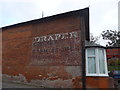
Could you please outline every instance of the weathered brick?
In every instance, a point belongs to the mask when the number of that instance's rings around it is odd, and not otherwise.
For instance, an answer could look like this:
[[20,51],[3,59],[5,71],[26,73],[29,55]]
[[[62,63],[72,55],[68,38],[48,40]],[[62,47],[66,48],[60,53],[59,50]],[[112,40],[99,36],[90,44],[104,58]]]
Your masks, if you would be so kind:
[[[82,73],[82,47],[82,41],[85,41],[85,39],[88,39],[88,35],[86,38],[86,34],[89,33],[88,26],[89,28],[88,21],[88,13],[88,9],[84,9],[86,10],[80,10],[67,13],[49,17],[18,24],[16,25],[5,27],[3,29],[3,49],[2,47],[3,55],[3,73],[4,75],[8,75],[8,79],[11,76],[13,81],[18,81],[40,84],[38,85],[46,87],[77,88],[81,88],[82,86],[82,79],[81,81]],[[75,80],[72,79],[75,78]]]

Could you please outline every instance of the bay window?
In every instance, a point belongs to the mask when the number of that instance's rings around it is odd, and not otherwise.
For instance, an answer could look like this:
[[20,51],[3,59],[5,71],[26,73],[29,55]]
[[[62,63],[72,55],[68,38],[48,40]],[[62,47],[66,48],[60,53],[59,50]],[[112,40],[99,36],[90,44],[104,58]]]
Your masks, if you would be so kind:
[[86,48],[86,76],[108,76],[107,65],[106,57],[106,53],[104,48],[100,48],[92,47],[90,48]]

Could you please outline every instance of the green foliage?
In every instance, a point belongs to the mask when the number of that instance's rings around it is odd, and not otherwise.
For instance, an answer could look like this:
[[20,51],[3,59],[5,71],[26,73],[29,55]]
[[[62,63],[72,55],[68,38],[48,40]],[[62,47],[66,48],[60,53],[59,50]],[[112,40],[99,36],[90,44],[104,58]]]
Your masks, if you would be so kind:
[[108,69],[109,71],[116,70],[120,70],[120,59],[111,59],[113,60],[108,60]]
[[111,71],[116,70],[120,70],[120,66],[108,66],[108,70]]
[[94,43],[98,41],[100,37],[98,36],[94,36],[92,35],[94,34],[90,33],[90,42],[93,42]]
[[102,34],[101,34],[103,39],[108,40],[109,40],[107,46],[120,46],[120,31],[116,31],[115,29],[115,31],[111,30],[105,30],[107,31],[103,31]]
[[120,59],[111,59],[113,60],[108,60],[108,65],[120,65]]

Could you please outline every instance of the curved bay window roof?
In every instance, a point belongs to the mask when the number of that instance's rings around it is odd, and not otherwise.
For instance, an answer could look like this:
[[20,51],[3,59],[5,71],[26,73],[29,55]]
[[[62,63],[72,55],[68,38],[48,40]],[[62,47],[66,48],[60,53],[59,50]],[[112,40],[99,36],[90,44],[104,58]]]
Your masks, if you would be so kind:
[[85,41],[85,47],[88,48],[94,47],[105,48],[104,46],[97,44],[93,42]]
[[107,64],[106,57],[106,52],[105,47],[102,46],[98,44],[91,42],[85,41],[86,53],[86,76],[108,76]]

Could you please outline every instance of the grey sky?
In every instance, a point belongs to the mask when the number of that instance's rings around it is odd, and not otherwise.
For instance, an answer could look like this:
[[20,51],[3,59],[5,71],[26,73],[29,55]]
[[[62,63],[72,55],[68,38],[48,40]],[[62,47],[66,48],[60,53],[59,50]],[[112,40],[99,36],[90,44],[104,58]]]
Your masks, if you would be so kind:
[[118,6],[119,7],[118,10],[118,29],[120,32],[120,0]]
[[0,0],[0,12],[1,10],[0,19],[0,27],[6,26],[14,24],[31,20],[41,18],[42,16],[42,11],[44,11],[44,17],[50,16],[53,15],[70,11],[81,9],[86,7],[90,7],[90,32],[94,34],[95,35],[100,35],[100,33],[104,30],[110,29],[113,30],[117,30],[118,28],[118,1],[120,0]]

